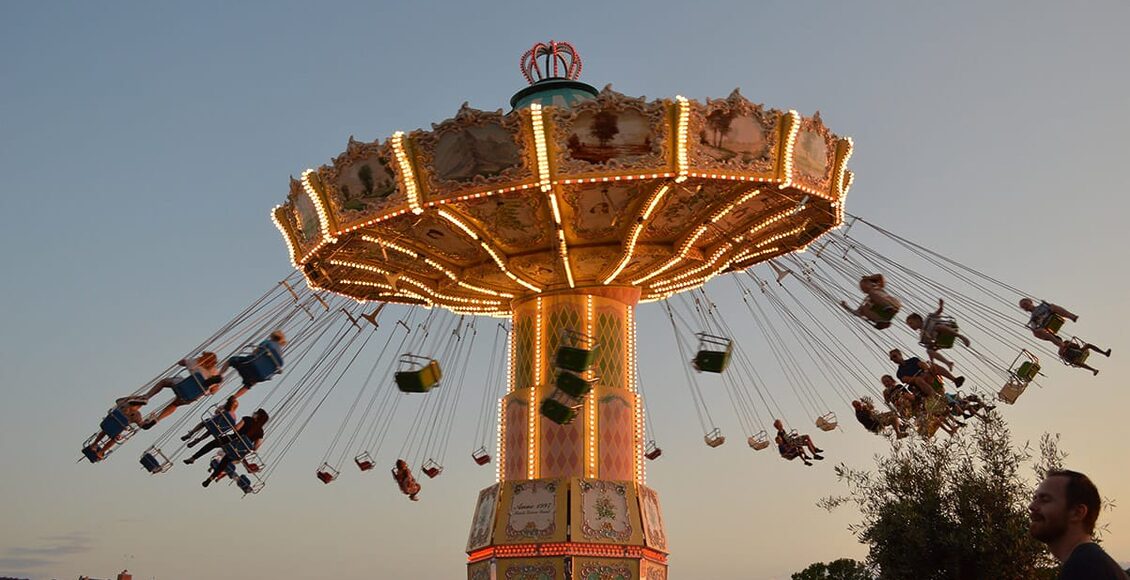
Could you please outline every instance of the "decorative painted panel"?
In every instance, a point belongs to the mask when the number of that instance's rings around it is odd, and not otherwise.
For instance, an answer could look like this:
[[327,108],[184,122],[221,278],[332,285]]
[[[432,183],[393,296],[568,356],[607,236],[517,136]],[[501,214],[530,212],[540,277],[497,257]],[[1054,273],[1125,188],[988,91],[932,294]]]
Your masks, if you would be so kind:
[[468,580],[494,580],[491,574],[491,561],[487,560],[485,561],[477,562],[468,565]]
[[727,99],[708,100],[705,106],[693,102],[689,128],[691,142],[688,153],[690,164],[697,170],[713,170],[769,178],[774,176],[780,138],[779,121],[781,112],[766,109],[747,100],[735,89]]
[[497,483],[480,491],[477,502],[467,545],[466,551],[472,551],[487,546],[491,544],[491,534],[494,528],[499,488]]
[[566,537],[567,517],[567,479],[538,479],[536,480],[512,481],[504,482],[499,518],[494,536],[496,544],[511,544],[557,542],[564,541]]
[[631,483],[602,480],[578,479],[575,483],[573,502],[573,541],[626,544],[642,542],[642,536],[635,522],[639,522],[634,487]]
[[668,551],[664,524],[658,496],[655,490],[640,484],[637,489],[639,499],[646,544],[650,548],[664,552]]
[[407,198],[399,189],[391,148],[387,144],[358,142],[351,137],[346,150],[334,160],[332,166],[322,166],[318,171],[320,182],[326,189],[326,197],[340,229],[345,229],[363,223],[407,205]]
[[498,580],[555,580],[564,579],[564,560],[560,558],[551,559],[547,558],[527,558],[511,559],[507,558],[497,560]]
[[464,104],[453,118],[432,126],[432,131],[416,131],[410,134],[418,152],[421,181],[427,192],[428,200],[449,197],[454,194],[472,191],[488,191],[498,187],[524,181],[532,182],[535,176],[525,162],[526,150],[521,114],[503,115],[501,111],[487,112],[471,108]]
[[606,559],[583,557],[576,557],[574,563],[574,572],[573,577],[578,580],[634,580],[639,577],[639,564],[633,560]]

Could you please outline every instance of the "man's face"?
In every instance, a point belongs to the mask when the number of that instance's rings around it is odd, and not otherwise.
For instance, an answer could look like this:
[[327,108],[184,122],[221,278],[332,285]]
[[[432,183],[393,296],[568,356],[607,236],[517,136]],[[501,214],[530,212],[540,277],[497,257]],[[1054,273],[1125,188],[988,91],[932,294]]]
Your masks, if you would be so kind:
[[889,353],[889,357],[891,361],[897,364],[901,364],[903,361],[903,356],[901,352],[897,350],[893,350]]
[[1045,479],[1040,483],[1033,495],[1032,501],[1029,505],[1029,531],[1032,537],[1044,543],[1049,543],[1062,536],[1067,530],[1069,522],[1070,511],[1067,505],[1066,496],[1067,478],[1058,476],[1054,476]]

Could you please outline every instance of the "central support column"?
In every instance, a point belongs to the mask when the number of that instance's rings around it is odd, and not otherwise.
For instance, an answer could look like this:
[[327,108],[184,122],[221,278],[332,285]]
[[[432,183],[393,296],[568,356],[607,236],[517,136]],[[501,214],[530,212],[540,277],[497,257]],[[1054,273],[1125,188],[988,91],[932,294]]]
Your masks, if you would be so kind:
[[[576,578],[607,577],[665,579],[667,546],[657,494],[644,485],[642,400],[636,390],[634,309],[640,290],[629,287],[599,287],[541,294],[513,304],[508,392],[500,402],[499,448],[496,455],[499,483],[481,491],[467,549],[469,556],[468,577],[472,579]],[[595,343],[595,362],[586,377],[598,379],[571,423],[560,426],[539,413],[540,402],[555,391],[554,357],[565,329],[589,335]]]
[[[635,387],[634,366],[634,306],[639,294],[634,288],[597,289],[587,293],[583,291],[537,296],[515,305],[512,321],[511,380],[509,392],[502,402],[500,462],[500,480],[560,477],[584,477],[642,482],[642,413]],[[599,379],[574,421],[567,425],[558,425],[541,416],[538,410],[540,401],[553,393],[556,372],[552,362],[564,330],[571,330],[591,336],[596,344],[596,360],[589,375]]]

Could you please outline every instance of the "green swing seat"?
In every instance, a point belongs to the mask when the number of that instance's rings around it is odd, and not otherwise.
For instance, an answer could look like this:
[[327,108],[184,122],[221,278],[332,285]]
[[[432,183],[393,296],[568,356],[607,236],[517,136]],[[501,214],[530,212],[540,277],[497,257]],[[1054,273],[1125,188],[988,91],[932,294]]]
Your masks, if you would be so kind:
[[581,398],[588,394],[592,389],[592,385],[595,380],[587,380],[577,374],[564,370],[557,372],[555,383],[557,389],[575,398]]
[[1014,373],[1015,376],[1022,381],[1029,382],[1033,380],[1039,372],[1041,367],[1038,362],[1026,361],[1021,363]]
[[1022,349],[1010,366],[1009,378],[998,394],[998,400],[1008,404],[1013,404],[1025,390],[1029,383],[1034,380],[1041,370],[1038,358],[1028,350]]
[[728,365],[732,351],[732,341],[727,338],[710,335],[703,333],[695,334],[699,339],[698,351],[692,361],[692,366],[698,371],[703,372],[722,373]]
[[574,346],[560,346],[557,350],[555,358],[554,366],[558,368],[580,373],[586,372],[591,367],[595,360],[595,351]]
[[565,425],[570,423],[577,417],[577,408],[566,405],[555,399],[548,398],[543,400],[540,406],[540,412],[543,416],[560,425]]
[[[438,361],[429,358],[427,363],[418,365],[418,368],[395,372],[395,381],[400,391],[408,393],[426,393],[438,384],[442,377],[442,373]],[[412,363],[414,359],[424,358],[406,354],[402,359],[402,363]]]

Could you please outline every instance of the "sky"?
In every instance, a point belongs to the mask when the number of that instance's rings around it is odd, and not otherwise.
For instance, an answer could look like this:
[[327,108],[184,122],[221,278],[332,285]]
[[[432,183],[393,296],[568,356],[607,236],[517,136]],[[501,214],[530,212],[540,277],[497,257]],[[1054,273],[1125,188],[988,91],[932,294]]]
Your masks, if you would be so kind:
[[[1098,377],[1052,364],[1043,386],[1003,412],[1020,442],[1059,432],[1071,467],[1091,474],[1105,496],[1124,506],[1130,499],[1130,472],[1124,470],[1127,394],[1126,227],[1130,122],[1125,37],[1130,8],[1124,1],[1055,2],[572,2],[565,5],[507,2],[270,2],[165,4],[8,1],[0,5],[0,236],[5,275],[0,280],[0,523],[0,575],[37,578],[109,576],[127,567],[140,578],[246,577],[449,578],[465,576],[463,550],[478,490],[493,483],[493,471],[453,458],[418,503],[406,502],[381,475],[349,474],[327,488],[311,476],[350,396],[329,405],[260,495],[243,499],[232,489],[201,491],[197,471],[182,468],[154,478],[137,469],[133,447],[103,464],[75,463],[77,451],[115,397],[137,389],[289,272],[286,250],[267,213],[287,196],[288,178],[340,154],[350,136],[368,141],[447,119],[466,101],[478,109],[497,110],[522,86],[518,57],[536,41],[570,40],[584,57],[583,81],[634,96],[722,98],[735,88],[768,107],[820,113],[834,132],[854,138],[854,182],[847,209],[1003,280],[1079,312],[1078,333],[1114,350]],[[659,308],[645,304],[639,311],[641,373],[664,456],[648,466],[648,484],[661,494],[675,578],[783,578],[813,562],[866,555],[846,527],[860,517],[849,508],[827,513],[815,505],[822,496],[843,492],[831,464],[868,465],[885,443],[853,425],[819,437],[831,460],[810,470],[733,444],[706,452]],[[1104,545],[1119,561],[1130,561],[1130,509],[1118,506],[1099,520],[1108,526]],[[719,403],[719,423],[736,430],[734,414]],[[474,424],[459,420],[455,436],[469,438]],[[468,369],[478,386],[484,365]]]

